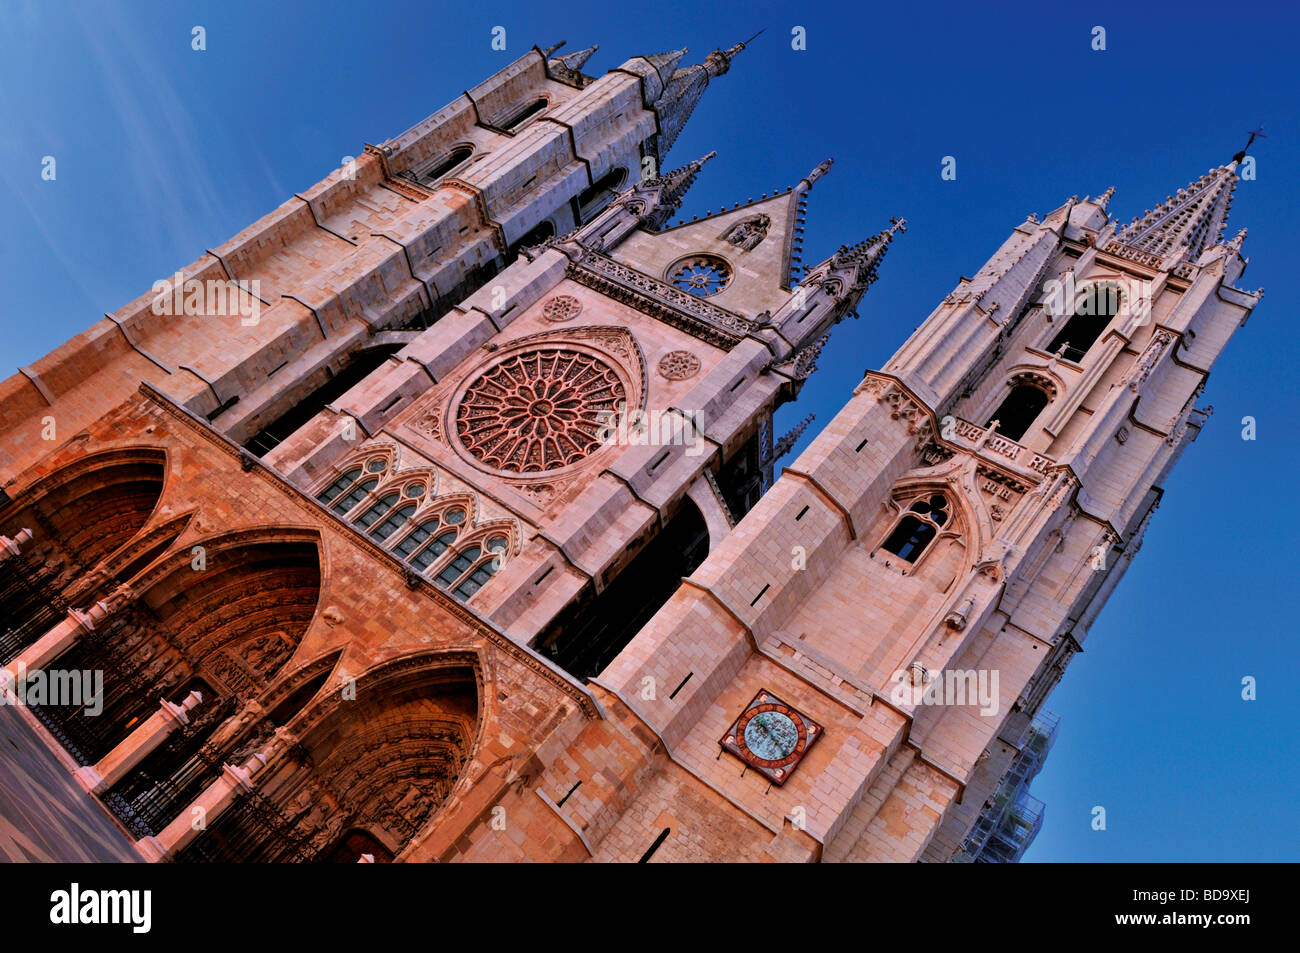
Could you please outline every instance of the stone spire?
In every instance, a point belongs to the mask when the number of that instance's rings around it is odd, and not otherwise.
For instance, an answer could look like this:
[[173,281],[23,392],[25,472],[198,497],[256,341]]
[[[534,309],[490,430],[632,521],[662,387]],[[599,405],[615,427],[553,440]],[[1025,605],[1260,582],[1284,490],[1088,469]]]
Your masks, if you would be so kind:
[[575,72],[580,71],[585,64],[599,48],[596,44],[588,48],[568,54],[564,56],[554,58],[553,62],[557,62],[567,69]]
[[646,180],[636,186],[634,192],[652,195],[653,209],[642,219],[648,227],[654,230],[661,230],[680,206],[685,196],[705,163],[716,156],[716,152],[711,152],[682,167],[652,179]]
[[812,275],[828,267],[831,272],[854,269],[854,276],[851,283],[851,290],[861,292],[875,280],[877,269],[895,235],[906,230],[906,219],[893,218],[889,228],[853,246],[843,246],[825,262],[813,270]]
[[582,67],[599,48],[594,45],[589,48],[571,53],[564,56],[549,58],[546,65],[547,74],[552,78],[582,89],[592,81],[581,72]]
[[[770,487],[773,482],[775,464],[790,451],[815,418],[815,414],[810,413],[802,421],[776,441],[772,445],[763,456],[761,462],[765,487]],[[824,341],[828,335],[824,335],[818,342]]]
[[799,283],[800,288],[827,290],[834,302],[823,328],[827,331],[847,314],[856,315],[856,308],[864,292],[876,279],[879,265],[895,235],[906,230],[906,220],[894,217],[889,228],[853,246],[843,246],[827,259],[810,270]]
[[[709,54],[704,63],[676,69],[669,78],[662,93],[653,106],[659,118],[660,132],[658,143],[658,154],[662,158],[677,139],[711,79],[726,73],[736,55],[746,48],[746,42],[741,42],[726,50],[718,49]],[[650,62],[655,63],[655,57],[644,57]]]
[[1194,262],[1208,248],[1219,242],[1226,223],[1237,179],[1235,172],[1238,164],[1234,162],[1211,170],[1118,232],[1117,240],[1131,247],[1165,259],[1183,259]]

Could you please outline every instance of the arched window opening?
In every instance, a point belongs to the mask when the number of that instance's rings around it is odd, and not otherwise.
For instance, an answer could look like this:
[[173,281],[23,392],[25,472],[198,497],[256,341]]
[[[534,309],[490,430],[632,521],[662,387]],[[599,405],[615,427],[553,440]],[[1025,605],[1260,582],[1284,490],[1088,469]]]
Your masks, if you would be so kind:
[[433,184],[458,168],[470,158],[474,149],[468,145],[461,145],[452,150],[448,155],[426,174],[426,183]]
[[440,520],[435,517],[420,524],[398,542],[393,551],[403,560],[408,560],[420,545],[430,538],[440,525]]
[[386,518],[372,526],[369,534],[377,540],[386,540],[402,527],[414,512],[416,508],[416,504],[412,503],[398,508],[389,513]]
[[1049,402],[1049,395],[1039,387],[1029,384],[1019,384],[1013,388],[984,426],[990,426],[995,419],[998,423],[998,434],[1012,441],[1019,441]]
[[908,514],[899,522],[894,531],[884,544],[885,549],[905,560],[913,562],[933,539],[937,532],[934,526]]
[[882,545],[883,549],[908,562],[915,562],[937,535],[939,530],[949,521],[948,502],[942,494],[935,494],[916,501],[911,505]]
[[443,588],[449,587],[470,569],[482,554],[481,548],[476,545],[469,547],[457,554],[437,576],[435,581]]
[[400,497],[398,493],[392,493],[384,496],[356,518],[355,522],[364,529],[369,529],[395,506]]
[[544,220],[529,231],[516,241],[512,247],[512,253],[517,253],[520,248],[530,248],[538,245],[555,235],[555,228],[550,220]]
[[477,592],[500,568],[507,545],[505,537],[493,537],[488,540],[484,556],[455,589],[454,594],[462,600],[467,600]]
[[760,433],[756,433],[733,453],[732,457],[724,462],[717,473],[717,482],[730,512],[738,521],[757,504],[764,491],[762,457]]
[[423,573],[443,555],[455,541],[457,533],[454,529],[439,536],[424,549],[408,560],[417,571]]
[[342,516],[347,513],[368,496],[378,483],[377,479],[368,479],[358,484],[345,495],[340,496],[332,505],[331,509]]
[[317,501],[326,505],[330,504],[346,490],[350,488],[355,481],[360,478],[363,471],[359,468],[355,468],[343,474],[317,495]]
[[545,98],[539,97],[501,123],[501,128],[511,132],[516,131],[527,122],[544,111],[549,104]]
[[579,223],[585,223],[606,207],[618,193],[625,181],[627,174],[626,169],[616,168],[608,172],[576,197],[576,218]]
[[1062,353],[1065,359],[1078,363],[1083,359],[1108,326],[1119,310],[1120,296],[1118,288],[1112,284],[1090,285],[1081,292],[1073,315],[1053,338],[1046,350],[1052,354]]
[[303,397],[246,442],[244,448],[261,458],[304,426],[329,404],[333,403],[386,362],[388,357],[400,350],[404,344],[393,344],[368,348],[353,354],[345,367],[330,376],[314,390]]

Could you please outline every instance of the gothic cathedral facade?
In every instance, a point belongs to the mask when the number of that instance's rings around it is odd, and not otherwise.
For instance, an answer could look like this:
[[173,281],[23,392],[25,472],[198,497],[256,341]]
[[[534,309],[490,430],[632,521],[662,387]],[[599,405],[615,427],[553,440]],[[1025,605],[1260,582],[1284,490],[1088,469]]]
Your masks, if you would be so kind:
[[[836,323],[855,310],[905,223],[893,219],[817,264],[800,261],[805,206],[829,159],[785,191],[670,225],[709,156],[668,168],[664,158],[699,100],[745,48],[740,44],[684,66],[686,50],[634,58],[597,79],[581,71],[590,54],[534,50],[397,138],[376,147],[59,349],[0,384],[0,675],[13,693],[43,671],[103,671],[101,713],[29,701],[21,713],[149,860],[949,861],[1026,741],[1029,726],[1138,549],[1167,474],[1210,413],[1194,405],[1215,360],[1261,296],[1238,288],[1244,233],[1223,241],[1237,164],[1215,168],[1126,226],[1110,218],[1111,191],[1022,222],[973,279],[962,279],[880,371],[870,371],[805,452],[781,465],[798,433],[773,438],[773,413],[796,397]],[[253,288],[256,314],[230,313],[189,288]]]

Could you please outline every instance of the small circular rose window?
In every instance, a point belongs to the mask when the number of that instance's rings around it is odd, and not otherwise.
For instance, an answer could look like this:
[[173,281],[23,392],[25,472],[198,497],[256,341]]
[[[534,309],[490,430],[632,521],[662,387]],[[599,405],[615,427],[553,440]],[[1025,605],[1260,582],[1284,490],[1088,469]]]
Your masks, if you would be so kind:
[[562,348],[528,350],[508,357],[488,368],[470,383],[456,410],[456,424],[461,443],[472,456],[491,468],[518,473],[544,472],[572,465],[602,446],[600,435],[608,416],[627,400],[627,388],[612,367],[593,355]]
[[711,255],[697,255],[681,260],[670,268],[668,275],[669,284],[698,297],[708,297],[719,293],[729,285],[733,275],[731,267],[724,259]]

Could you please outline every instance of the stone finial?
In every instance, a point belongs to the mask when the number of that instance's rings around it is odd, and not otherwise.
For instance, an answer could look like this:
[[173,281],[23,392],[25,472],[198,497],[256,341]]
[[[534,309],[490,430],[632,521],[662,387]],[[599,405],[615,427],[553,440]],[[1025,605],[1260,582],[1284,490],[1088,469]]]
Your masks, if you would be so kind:
[[747,42],[751,42],[755,38],[751,36],[750,41],[740,42],[726,50],[716,49],[706,58],[705,66],[710,76],[721,76],[729,70],[732,59],[747,47]]
[[820,163],[806,176],[804,180],[810,186],[827,173],[833,165],[833,159],[828,157]]

